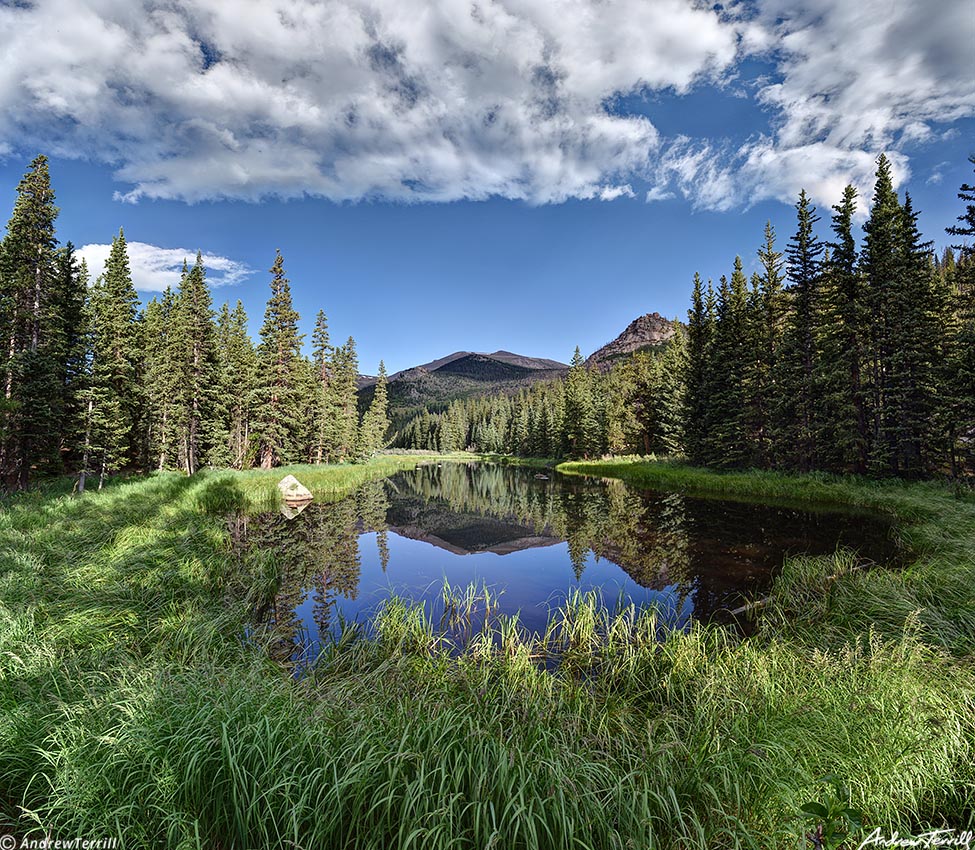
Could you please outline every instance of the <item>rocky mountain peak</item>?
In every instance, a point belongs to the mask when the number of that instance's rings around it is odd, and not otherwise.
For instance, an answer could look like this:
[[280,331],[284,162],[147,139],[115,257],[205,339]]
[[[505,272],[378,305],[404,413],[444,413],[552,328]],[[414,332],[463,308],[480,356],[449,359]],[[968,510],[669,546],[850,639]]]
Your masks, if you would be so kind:
[[589,367],[605,371],[621,358],[641,350],[657,346],[667,341],[674,334],[674,325],[672,321],[663,317],[657,311],[640,316],[632,321],[617,338],[603,346],[591,355],[586,362]]

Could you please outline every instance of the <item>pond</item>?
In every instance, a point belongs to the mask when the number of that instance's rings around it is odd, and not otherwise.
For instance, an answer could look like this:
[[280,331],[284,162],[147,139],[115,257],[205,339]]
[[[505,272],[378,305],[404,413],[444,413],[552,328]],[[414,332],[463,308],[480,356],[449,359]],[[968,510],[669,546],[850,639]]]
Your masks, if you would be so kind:
[[765,592],[789,554],[828,554],[840,547],[856,551],[862,560],[886,564],[899,560],[889,520],[847,512],[803,510],[769,505],[696,498],[675,493],[637,489],[616,481],[567,476],[520,467],[481,463],[426,464],[364,486],[352,496],[331,504],[313,502],[298,514],[287,510],[234,519],[236,536],[242,547],[274,559],[281,578],[278,593],[259,613],[260,622],[275,632],[276,657],[292,661],[316,651],[323,635],[336,630],[341,619],[367,622],[392,593],[426,605],[435,620],[443,610],[442,585],[488,587],[497,597],[497,613],[518,614],[523,628],[541,633],[552,611],[573,590],[598,590],[610,607],[620,602],[656,607],[667,627],[683,628],[691,618],[728,620],[730,611]]

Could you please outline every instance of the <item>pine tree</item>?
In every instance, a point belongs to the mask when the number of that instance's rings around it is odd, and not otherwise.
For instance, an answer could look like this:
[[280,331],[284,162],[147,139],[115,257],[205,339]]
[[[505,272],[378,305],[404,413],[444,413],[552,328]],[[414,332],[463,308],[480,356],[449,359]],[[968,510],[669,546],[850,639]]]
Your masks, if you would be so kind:
[[182,275],[176,306],[176,330],[181,346],[177,368],[181,377],[178,416],[179,430],[178,441],[181,466],[189,476],[195,473],[212,437],[209,433],[213,407],[216,372],[215,332],[210,294],[206,282],[202,256],[198,253],[193,267]]
[[334,441],[331,447],[330,462],[342,462],[352,459],[355,455],[358,439],[359,422],[357,385],[358,371],[358,363],[355,340],[350,336],[344,345],[335,350],[333,360],[333,379],[329,386],[330,396],[329,408],[334,412]]
[[386,444],[386,435],[390,425],[388,413],[387,376],[384,362],[380,361],[377,381],[375,385],[373,398],[366,413],[363,418],[359,434],[357,455],[361,459],[367,459],[383,449]]
[[775,249],[776,234],[771,222],[767,221],[765,227],[765,241],[757,253],[763,271],[753,279],[752,295],[748,311],[749,321],[748,333],[752,347],[749,358],[749,366],[744,377],[748,405],[747,428],[752,446],[752,460],[757,467],[769,467],[772,462],[772,408],[775,396],[774,378],[788,307],[788,297],[783,288],[783,254]]
[[888,403],[890,410],[892,449],[896,473],[917,478],[934,462],[937,438],[932,430],[937,380],[935,364],[943,360],[933,258],[930,243],[923,240],[917,225],[917,214],[907,193],[902,207],[896,285],[891,305],[893,312],[891,319],[896,341],[888,367]]
[[706,461],[710,466],[742,466],[747,463],[751,450],[747,438],[748,409],[745,403],[745,377],[748,354],[747,282],[744,275],[741,258],[736,256],[731,282],[722,275],[717,298],[717,310],[711,359],[711,371],[707,394],[711,426],[704,441]]
[[712,374],[711,361],[714,333],[714,299],[710,284],[705,294],[699,274],[695,273],[692,295],[692,302],[688,316],[686,400],[685,446],[688,457],[694,463],[706,463],[706,447],[711,421],[711,410],[709,396],[709,386]]
[[898,257],[903,215],[893,184],[889,161],[882,154],[878,160],[875,185],[869,217],[863,227],[865,235],[861,252],[861,268],[866,278],[870,336],[868,340],[868,412],[870,424],[869,470],[878,474],[889,474],[894,471],[895,462],[891,449],[891,415],[888,405],[889,383],[887,369],[893,349],[898,344],[891,320],[893,311],[892,303],[898,272]]
[[[975,395],[975,184],[962,183],[956,197],[965,203],[965,211],[956,218],[959,224],[946,228],[947,234],[963,238],[953,246],[958,252],[957,260],[952,259],[954,268],[946,274],[950,297],[950,318],[951,328],[946,339],[946,351],[942,386],[947,398],[944,407],[945,429],[952,473],[957,475],[960,470],[959,454],[967,457],[967,467],[975,466]],[[969,162],[975,165],[975,155],[969,157]]]
[[264,320],[260,333],[261,341],[258,347],[259,370],[256,385],[254,411],[254,426],[259,445],[259,460],[261,468],[268,469],[280,463],[292,460],[295,453],[295,426],[302,407],[297,391],[301,338],[297,330],[298,315],[292,305],[289,281],[285,275],[282,254],[278,251],[272,268],[271,295],[267,303]]
[[787,274],[790,283],[791,307],[779,354],[776,383],[776,458],[785,466],[803,471],[817,469],[818,459],[817,435],[820,429],[821,395],[816,378],[820,346],[820,291],[822,280],[821,256],[825,248],[812,230],[819,219],[803,189],[796,204],[797,230],[786,248]]
[[839,204],[835,205],[831,223],[834,239],[830,244],[830,260],[825,269],[823,294],[825,327],[823,366],[825,421],[821,445],[828,448],[827,465],[839,471],[852,471],[862,474],[867,471],[870,434],[864,381],[865,345],[869,335],[869,318],[865,281],[858,266],[857,247],[853,231],[853,222],[857,206],[857,191],[852,185],[848,185]]
[[3,335],[3,393],[0,432],[0,474],[7,489],[26,487],[34,464],[50,467],[56,464],[63,422],[61,406],[62,388],[59,384],[63,368],[62,325],[57,309],[58,274],[56,252],[55,221],[58,214],[45,156],[37,156],[18,186],[15,205],[0,250],[0,331]]
[[565,426],[569,456],[587,458],[598,454],[601,440],[599,433],[599,416],[596,397],[594,397],[592,377],[577,345],[571,360],[565,388]]
[[175,426],[177,415],[176,411],[183,388],[180,367],[182,363],[182,347],[176,337],[177,307],[176,296],[168,286],[160,299],[153,298],[146,306],[142,320],[145,342],[143,349],[144,359],[142,368],[147,411],[145,432],[147,464],[162,470],[174,464]]
[[253,460],[251,447],[252,415],[250,402],[254,394],[257,371],[257,356],[247,331],[247,317],[242,303],[238,300],[232,312],[227,304],[223,305],[217,321],[216,340],[217,377],[214,410],[213,444],[209,460],[214,466],[229,466],[236,469],[248,468]]
[[84,405],[89,463],[94,463],[99,473],[99,488],[104,482],[105,477],[134,462],[138,453],[138,418],[143,402],[139,371],[140,354],[136,326],[138,300],[131,278],[124,234],[121,230],[113,242],[103,273],[91,291],[89,307],[89,324],[91,336],[91,353],[88,403]]
[[56,349],[57,383],[61,391],[55,402],[59,436],[57,453],[62,457],[51,467],[50,472],[64,472],[65,460],[69,468],[75,468],[78,458],[74,453],[78,442],[76,428],[80,414],[80,396],[84,388],[86,362],[85,307],[89,278],[86,263],[77,264],[73,244],[69,242],[57,254],[56,283],[51,305],[50,316],[53,334],[52,348]]

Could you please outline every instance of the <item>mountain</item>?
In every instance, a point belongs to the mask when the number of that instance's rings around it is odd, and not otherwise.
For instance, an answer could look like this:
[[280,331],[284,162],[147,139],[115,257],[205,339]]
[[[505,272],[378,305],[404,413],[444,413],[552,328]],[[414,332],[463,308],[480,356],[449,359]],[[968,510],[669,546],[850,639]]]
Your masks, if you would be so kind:
[[608,370],[619,360],[640,351],[655,349],[670,339],[674,332],[674,322],[665,318],[655,311],[639,317],[629,324],[619,336],[599,349],[587,358],[586,362],[588,366],[604,371]]
[[[566,374],[569,365],[554,360],[530,357],[502,350],[488,354],[476,352],[458,351],[436,360],[395,373],[390,376],[388,389],[390,412],[394,427],[399,427],[415,414],[429,408],[442,409],[452,400],[509,390],[513,391],[540,381],[554,380]],[[366,407],[372,399],[376,378],[368,376],[359,376],[360,407]]]

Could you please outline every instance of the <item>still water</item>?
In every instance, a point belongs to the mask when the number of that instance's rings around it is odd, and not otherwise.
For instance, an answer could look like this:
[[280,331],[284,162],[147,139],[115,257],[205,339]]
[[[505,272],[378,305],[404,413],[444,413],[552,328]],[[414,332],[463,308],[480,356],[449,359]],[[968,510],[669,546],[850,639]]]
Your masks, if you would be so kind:
[[454,586],[485,585],[498,594],[498,613],[517,614],[525,629],[542,632],[551,610],[564,601],[569,590],[599,590],[610,607],[620,600],[642,607],[656,606],[667,625],[680,629],[691,618],[726,619],[730,610],[765,592],[788,554],[828,554],[840,547],[854,550],[865,560],[886,564],[899,558],[889,522],[877,517],[686,497],[680,494],[635,489],[620,482],[574,477],[498,464],[428,464],[364,486],[353,496],[332,504],[312,503],[297,515],[285,510],[234,520],[237,539],[246,550],[274,559],[281,576],[279,591],[258,614],[261,624],[273,629],[280,660],[293,660],[317,650],[322,636],[335,631],[341,619],[366,622],[392,593],[425,604],[436,622],[444,581]]

